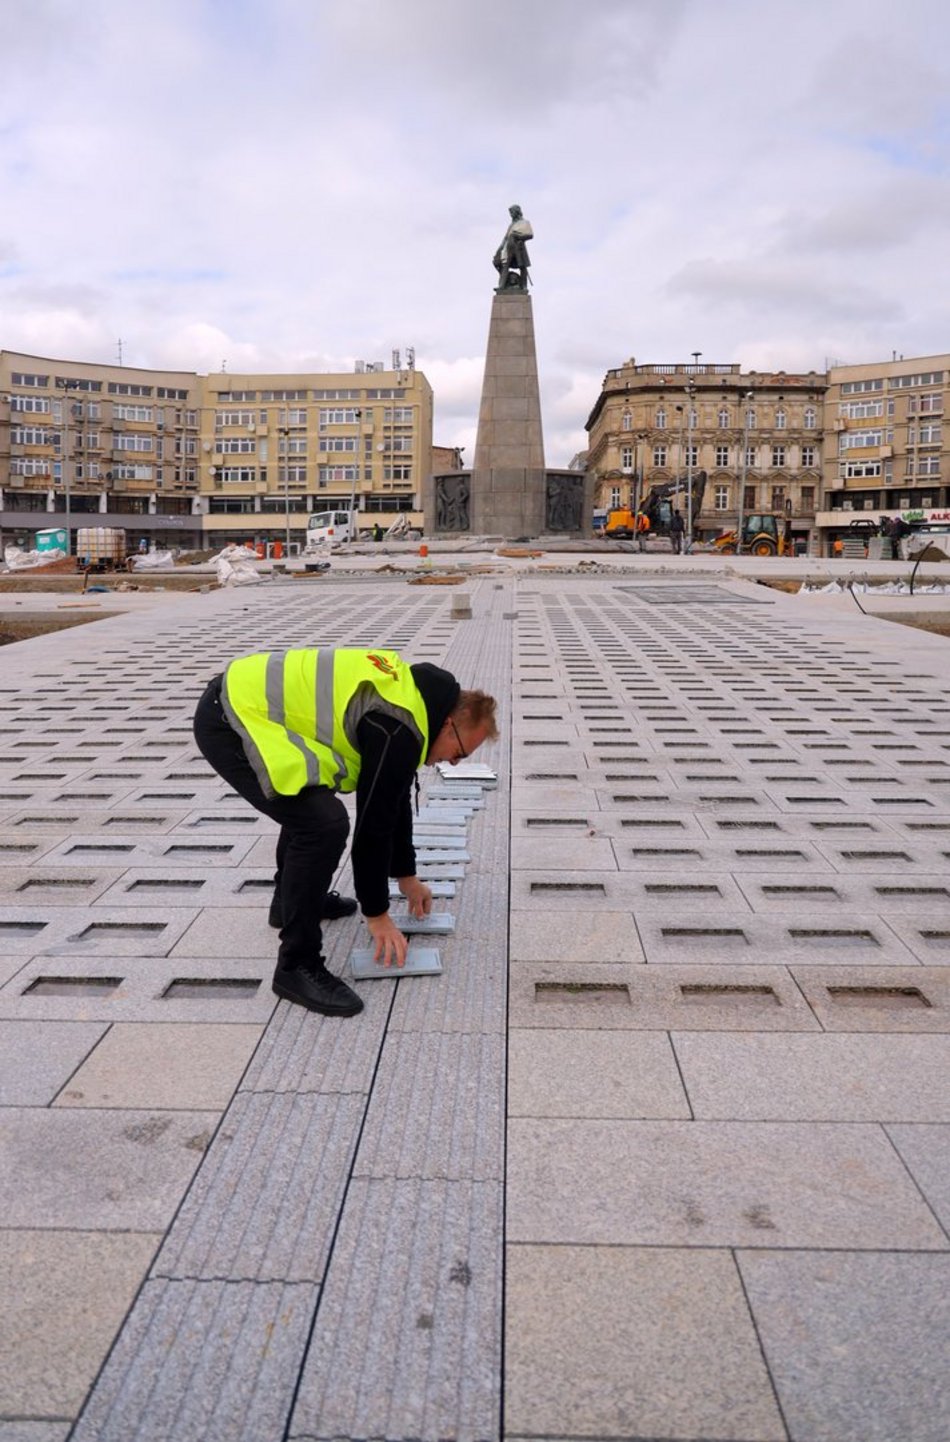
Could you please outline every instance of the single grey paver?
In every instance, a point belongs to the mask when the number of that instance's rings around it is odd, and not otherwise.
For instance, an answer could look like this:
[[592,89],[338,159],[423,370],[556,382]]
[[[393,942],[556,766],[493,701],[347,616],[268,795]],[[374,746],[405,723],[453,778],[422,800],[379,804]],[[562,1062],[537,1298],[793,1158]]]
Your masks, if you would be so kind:
[[719,1036],[692,1032],[672,1037],[696,1117],[756,1120],[877,1121],[950,1121],[950,1035],[822,1035]]
[[508,1246],[506,1286],[506,1437],[648,1438],[754,1439],[758,1442],[784,1442],[786,1435],[732,1257],[723,1253],[617,1247]]
[[[0,1312],[0,1353],[5,1361],[0,1373],[0,1417],[51,1419],[75,1416],[144,1275],[160,1238],[161,1232],[39,1231],[28,1227],[22,1230],[0,1230],[0,1294],[5,1300]],[[0,1420],[0,1439],[13,1423]]]
[[879,1127],[856,1124],[834,1124],[530,1119],[509,1121],[507,1233],[510,1241],[673,1246],[767,1246],[932,1249],[947,1247],[946,1238]]
[[16,1107],[4,1111],[0,1133],[0,1212],[9,1227],[27,1227],[149,1231],[165,1229],[219,1121],[217,1112],[130,1111],[126,1110],[74,1111]]
[[793,1442],[943,1442],[950,1433],[950,1374],[946,1365],[950,1323],[950,1257],[788,1251],[738,1254],[738,1262],[761,1341]]

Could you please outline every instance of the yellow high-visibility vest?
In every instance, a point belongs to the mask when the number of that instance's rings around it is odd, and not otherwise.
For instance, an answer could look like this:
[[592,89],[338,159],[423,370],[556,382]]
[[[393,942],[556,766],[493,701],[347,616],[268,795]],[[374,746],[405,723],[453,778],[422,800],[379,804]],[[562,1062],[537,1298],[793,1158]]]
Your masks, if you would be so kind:
[[241,738],[245,752],[266,795],[295,795],[308,786],[321,786],[348,793],[356,789],[361,763],[355,729],[368,711],[392,715],[409,727],[419,740],[421,767],[428,749],[428,720],[424,700],[413,679],[410,668],[394,651],[333,648],[310,648],[250,655],[231,662],[224,674],[221,699],[229,723]]

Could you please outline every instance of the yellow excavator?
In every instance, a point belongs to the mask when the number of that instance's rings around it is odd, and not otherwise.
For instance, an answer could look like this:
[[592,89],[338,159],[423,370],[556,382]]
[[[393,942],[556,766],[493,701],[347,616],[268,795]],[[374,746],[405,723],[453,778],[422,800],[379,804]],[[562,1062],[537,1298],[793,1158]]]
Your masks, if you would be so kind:
[[[758,556],[789,555],[793,553],[790,517],[766,513],[750,513],[743,518],[741,552]],[[737,550],[737,530],[732,530],[721,534],[712,542],[717,551],[724,554],[735,554]]]

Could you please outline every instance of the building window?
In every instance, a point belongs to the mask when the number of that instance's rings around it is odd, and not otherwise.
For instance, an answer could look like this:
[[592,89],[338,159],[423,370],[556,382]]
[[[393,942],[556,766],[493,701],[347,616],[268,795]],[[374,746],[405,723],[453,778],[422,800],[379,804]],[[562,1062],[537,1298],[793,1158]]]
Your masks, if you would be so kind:
[[256,423],[255,411],[250,410],[227,410],[217,412],[215,416],[215,427],[252,426]]
[[217,444],[218,451],[223,454],[257,454],[257,441],[251,437],[230,437],[220,439]]
[[621,496],[622,494],[620,486],[612,486],[610,490],[609,504],[610,508],[615,509],[620,507],[621,503]]
[[918,410],[921,414],[942,412],[943,406],[943,398],[941,393],[936,392],[908,398],[910,402],[909,409]]
[[[281,437],[279,449],[281,455],[291,454],[296,455],[306,454],[308,444],[306,435],[286,435]],[[355,449],[355,445],[347,448],[345,449]]]
[[48,387],[49,381],[49,375],[43,375],[13,372],[11,375],[11,385],[16,386],[38,388],[44,388]]
[[295,409],[291,408],[286,413],[286,418],[283,423],[289,425],[306,425],[307,421],[307,412],[303,409]]
[[385,466],[383,470],[383,479],[387,480],[407,482],[412,480],[412,462],[407,463],[396,463],[390,466]]
[[817,425],[817,412],[815,407],[809,406],[804,409],[803,422],[805,429],[815,429]]
[[657,409],[655,417],[655,427],[658,429],[665,429],[667,426],[667,413],[665,409],[661,407]]
[[715,450],[716,460],[717,467],[727,467],[729,463],[729,447],[726,445],[717,445]]
[[153,437],[149,435],[129,435],[117,434],[112,437],[114,450],[120,450],[136,452],[153,452]]
[[730,425],[730,414],[727,408],[721,408],[718,412],[718,425],[719,429],[728,429]]
[[755,429],[756,425],[756,413],[755,409],[750,407],[746,412],[745,420],[745,424],[748,429]]
[[744,487],[744,494],[743,506],[744,510],[751,512],[755,509],[756,501],[756,489],[754,485]]
[[218,473],[218,478],[225,484],[255,484],[257,480],[257,471],[255,467],[224,467]]
[[653,448],[653,463],[654,467],[665,467],[667,464],[667,445],[655,445]]
[[776,486],[771,488],[771,506],[773,513],[785,510],[786,494],[786,490],[784,486]]
[[776,429],[786,429],[787,425],[787,415],[783,408],[776,411],[775,418],[775,425]]
[[691,444],[684,447],[684,463],[687,467],[694,468],[698,465],[698,448],[696,444]]
[[841,395],[861,393],[883,391],[884,387],[884,383],[883,379],[868,380],[848,382],[841,385]]
[[48,414],[50,410],[50,400],[43,397],[21,396],[10,396],[10,412],[29,413],[41,413]]
[[[153,393],[153,387],[148,385],[109,382],[107,388],[108,394],[135,397],[151,397]],[[79,388],[83,388],[81,382]]]
[[245,498],[237,497],[209,497],[209,513],[214,514],[226,513],[237,514],[253,514],[254,506],[253,499],[249,497]]
[[[883,400],[866,400],[843,403],[839,405],[839,415],[848,419],[871,419],[882,417],[884,413],[884,405]],[[888,403],[888,413],[893,415],[893,400]]]
[[414,448],[414,440],[412,435],[397,435],[389,438],[386,443],[386,448],[388,451],[401,452],[412,452]]
[[804,445],[801,451],[801,463],[803,468],[813,468],[816,464],[816,448],[809,445]]
[[751,446],[746,448],[745,457],[745,461],[747,468],[754,469],[756,465],[756,447]]
[[[324,436],[319,439],[318,449],[323,452],[355,452],[358,448],[358,438],[354,436]],[[304,443],[303,450],[307,449]]]
[[[384,423],[407,425],[413,423],[413,408],[409,406],[402,407],[388,407],[384,409]],[[622,428],[629,429],[629,423]]]
[[726,511],[729,507],[729,488],[724,485],[717,485],[714,491],[714,508],[718,511]]
[[632,414],[628,411],[624,411],[622,415],[621,427],[622,431],[629,432],[632,428]]
[[278,484],[305,484],[307,476],[307,470],[306,465],[291,465],[278,467]]
[[621,449],[621,467],[624,469],[631,469],[633,465],[633,447],[629,445],[624,445]]
[[154,415],[153,407],[147,406],[117,404],[113,405],[113,419],[139,422],[152,422]]
[[356,481],[359,477],[359,467],[354,464],[340,464],[336,465],[319,465],[318,470],[318,484],[325,487],[329,482],[342,481]]
[[872,478],[881,477],[881,461],[852,461],[843,463],[839,468],[839,474],[843,479]]
[[918,458],[917,472],[919,476],[923,476],[936,477],[940,475],[940,459],[939,455],[925,455]]
[[780,468],[785,466],[786,462],[786,449],[784,445],[773,445],[771,449],[771,464],[773,468]]
[[939,422],[921,424],[919,428],[919,443],[922,445],[932,445],[941,443],[941,426]]
[[813,512],[815,507],[815,487],[810,485],[801,487],[801,508],[803,512]]
[[319,408],[319,423],[320,427],[343,424],[355,424],[359,418],[359,413],[357,409],[352,407],[335,407],[331,408]]

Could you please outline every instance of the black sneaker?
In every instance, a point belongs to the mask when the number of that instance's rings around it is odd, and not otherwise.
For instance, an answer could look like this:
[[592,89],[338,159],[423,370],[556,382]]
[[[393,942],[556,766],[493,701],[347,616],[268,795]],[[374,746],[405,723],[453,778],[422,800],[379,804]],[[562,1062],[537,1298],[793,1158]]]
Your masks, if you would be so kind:
[[[354,915],[357,910],[357,903],[355,899],[341,896],[337,891],[329,891],[325,899],[321,913],[321,920],[328,921],[339,919]],[[268,921],[271,927],[279,930],[283,924],[279,892],[275,890],[270,906]]]
[[363,1010],[363,1001],[343,980],[330,973],[319,960],[315,965],[291,968],[279,965],[274,974],[272,985],[273,991],[281,998],[327,1016],[352,1016]]
[[320,916],[322,920],[335,920],[354,915],[357,910],[357,903],[355,899],[341,896],[338,891],[332,890],[327,893]]

